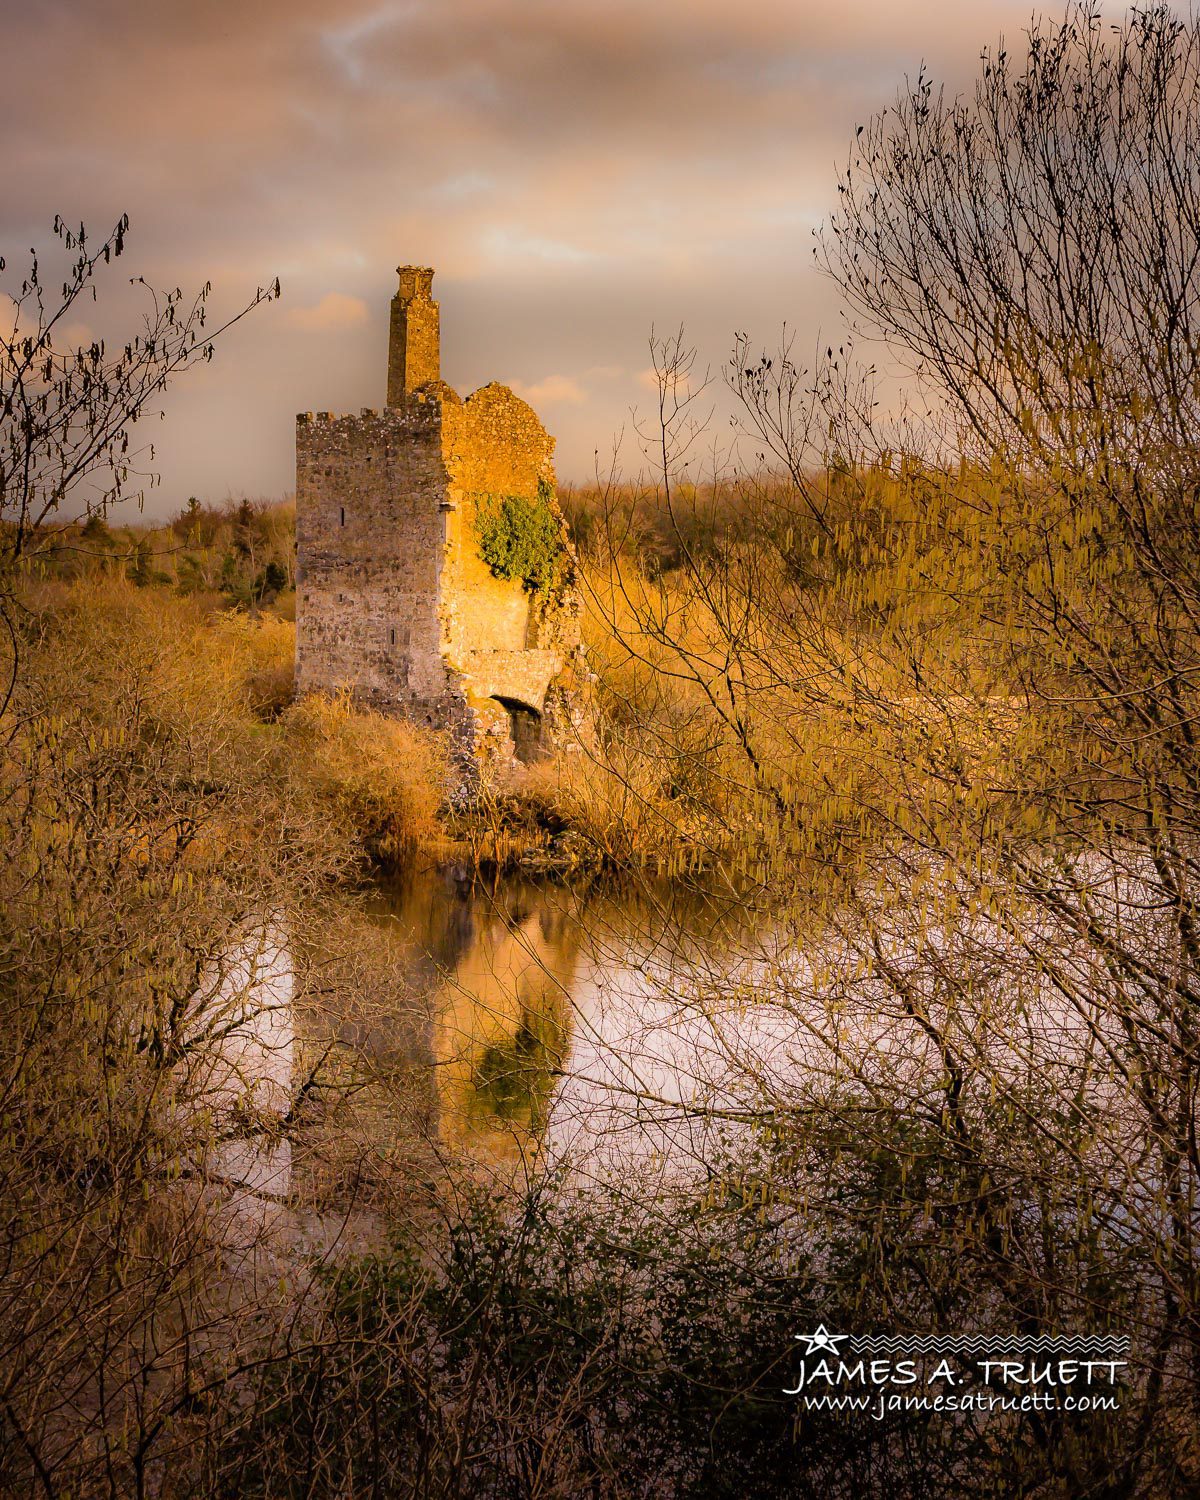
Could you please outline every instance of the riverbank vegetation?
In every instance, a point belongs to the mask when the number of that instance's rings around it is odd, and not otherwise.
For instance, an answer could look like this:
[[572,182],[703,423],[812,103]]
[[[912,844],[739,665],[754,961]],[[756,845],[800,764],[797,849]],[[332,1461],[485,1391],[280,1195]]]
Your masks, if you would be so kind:
[[[569,874],[685,871],[709,867],[727,845],[740,810],[734,787],[723,796],[718,783],[728,765],[694,692],[670,680],[670,655],[684,643],[642,641],[632,650],[624,633],[635,628],[633,600],[657,599],[668,612],[685,606],[685,576],[626,548],[610,569],[590,547],[582,555],[590,606],[585,613],[585,638],[597,696],[592,719],[598,733],[552,761],[532,768],[514,786],[491,790],[466,809],[448,796],[450,777],[445,742],[355,708],[348,699],[292,703],[294,643],[294,505],[241,501],[215,511],[186,507],[168,527],[85,523],[59,529],[28,565],[29,607],[37,613],[52,599],[69,600],[81,616],[92,598],[101,613],[124,591],[150,639],[175,630],[185,600],[196,629],[210,632],[241,662],[244,707],[266,738],[299,744],[306,726],[322,738],[323,775],[336,775],[366,860],[393,869],[415,854],[462,860],[486,870],[525,868]],[[577,513],[605,526],[605,498],[598,493],[574,496]]]
[[[739,339],[727,370],[749,454],[696,475],[703,382],[681,338],[652,345],[660,395],[642,479],[563,495],[576,543],[594,688],[594,734],[514,792],[468,814],[445,808],[439,742],[338,700],[290,701],[291,519],[286,506],[189,507],[167,528],[26,525],[3,580],[15,665],[3,720],[0,1025],[0,1480],[45,1495],[453,1496],[1168,1496],[1200,1486],[1200,1027],[1200,702],[1200,285],[1200,24],[1147,10],[1110,33],[1090,7],[1033,32],[1024,57],[988,53],[972,100],[947,102],[924,75],[858,137],[820,256],[862,325],[912,367],[926,416],[881,418],[870,378],[842,348],[804,369],[786,344],[761,357]],[[672,1036],[700,1038],[709,1072],[672,1094],[655,1051],[630,1081],[601,1054],[594,1065],[620,1122],[564,1160],[520,1159],[499,1188],[440,1129],[434,1024],[361,890],[363,871],[431,853],[491,868],[533,852],[639,883],[664,932],[683,889],[708,917],[706,935],[642,966],[640,1001]],[[796,1334],[823,1323],[836,1332],[1128,1338],[1113,1410],[861,1416],[806,1410],[790,1386]],[[570,1024],[542,1027],[523,1001],[484,1078],[499,1113],[527,1069],[547,1087],[569,1067]],[[237,1192],[236,1152],[290,1163],[285,1194]],[[296,1038],[246,1032],[266,992]],[[715,940],[716,912],[735,904],[757,918]]]

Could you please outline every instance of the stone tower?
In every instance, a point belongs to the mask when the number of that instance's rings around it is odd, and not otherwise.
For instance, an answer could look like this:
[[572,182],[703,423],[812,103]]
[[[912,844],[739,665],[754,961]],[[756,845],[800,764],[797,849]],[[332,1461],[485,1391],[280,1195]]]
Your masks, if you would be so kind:
[[[358,414],[304,413],[297,418],[297,692],[349,690],[361,703],[451,734],[462,779],[469,786],[508,775],[569,739],[579,715],[577,684],[582,678],[573,562],[553,493],[553,442],[530,407],[505,386],[489,383],[464,400],[439,378],[439,311],[431,295],[432,269],[403,266],[391,308],[387,407]],[[498,576],[481,556],[482,527],[508,501],[520,515],[548,506],[558,523],[563,549],[559,583],[550,594],[533,593],[522,579]]]
[[438,304],[431,299],[432,268],[398,267],[399,287],[391,303],[387,399],[388,408],[402,405],[405,397],[422,386],[438,380],[440,375],[440,337]]

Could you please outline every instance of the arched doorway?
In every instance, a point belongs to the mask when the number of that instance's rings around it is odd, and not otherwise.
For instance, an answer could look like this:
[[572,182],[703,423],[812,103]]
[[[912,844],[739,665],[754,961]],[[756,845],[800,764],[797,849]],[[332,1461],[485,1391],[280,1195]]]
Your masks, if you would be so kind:
[[494,698],[508,713],[514,757],[523,764],[532,764],[546,756],[547,750],[543,743],[542,728],[542,716],[538,710],[522,701],[496,694]]

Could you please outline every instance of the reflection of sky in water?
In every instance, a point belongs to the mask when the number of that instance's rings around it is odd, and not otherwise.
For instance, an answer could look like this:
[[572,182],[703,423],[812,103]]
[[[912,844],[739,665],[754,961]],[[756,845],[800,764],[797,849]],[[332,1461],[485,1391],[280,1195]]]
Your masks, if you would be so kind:
[[570,1064],[556,1094],[544,1140],[544,1152],[551,1160],[564,1157],[585,1172],[618,1172],[634,1163],[642,1173],[658,1168],[670,1175],[705,1174],[720,1140],[744,1132],[746,1116],[795,1069],[796,1018],[769,1001],[780,975],[773,934],[742,933],[736,951],[728,946],[727,934],[709,949],[695,928],[675,932],[667,946],[636,927],[619,950],[607,941],[584,950],[573,995],[573,1043]]
[[[566,1164],[580,1177],[630,1174],[639,1184],[660,1173],[678,1178],[707,1175],[723,1143],[745,1134],[766,1107],[803,1107],[830,1087],[851,1088],[863,1104],[900,1098],[934,1104],[941,1084],[941,1060],[892,987],[864,970],[856,930],[831,931],[809,962],[785,932],[738,917],[736,904],[673,894],[589,894],[512,882],[484,890],[427,875],[390,912],[401,927],[437,949],[440,978],[432,979],[433,1049],[442,1137],[502,1156],[537,1155],[543,1165]],[[960,952],[940,951],[946,939],[924,932],[920,960],[901,926],[890,955],[928,1005],[944,1004],[938,962],[961,978],[968,964],[978,966],[980,981],[948,1022],[964,1059],[1021,1088],[1069,1088],[1087,1027],[1077,1011],[1046,993],[989,984],[987,976],[1006,940],[985,925],[955,935]]]
[[209,1139],[198,1146],[192,1169],[209,1185],[220,1190],[224,1204],[225,1249],[252,1252],[261,1234],[292,1190],[292,1143],[280,1125],[291,1106],[295,1064],[292,958],[286,932],[269,922],[248,925],[237,943],[203,975],[184,1026],[181,1095],[196,1121],[209,1121]]
[[[1118,1079],[1084,1060],[1114,1016],[1063,1001],[1040,980],[1014,981],[1011,942],[981,919],[948,935],[926,930],[915,944],[911,911],[899,910],[886,943],[894,982],[887,984],[864,962],[862,926],[832,924],[808,951],[783,929],[751,922],[735,905],[672,893],[619,895],[501,881],[490,888],[432,871],[378,890],[370,905],[372,924],[403,972],[413,1011],[391,1036],[377,1019],[350,1044],[402,1057],[427,1081],[427,1128],[448,1148],[466,1147],[480,1163],[563,1165],[578,1183],[604,1176],[650,1192],[656,1179],[706,1179],[733,1140],[743,1139],[772,1111],[806,1110],[834,1091],[860,1105],[935,1117],[943,1102],[944,1064],[907,1004],[923,1007],[952,1033],[960,1065],[986,1084],[1061,1103],[1086,1085],[1094,1105],[1110,1103],[1110,1140],[1097,1137],[1095,1151],[1118,1151],[1124,1105]],[[291,973],[282,939],[266,931],[232,955],[205,998],[204,1022],[227,1033],[217,1068],[192,1080],[193,1096],[221,1114],[237,1099],[266,1123],[282,1114],[292,1072]],[[261,1126],[224,1142],[217,1170],[265,1199],[286,1195],[290,1164],[286,1138]],[[1078,994],[1088,995],[1087,946],[1047,930],[1061,971],[1074,970]]]
[[[434,1017],[433,1048],[442,1136],[504,1155],[536,1149],[544,1163],[568,1160],[582,1172],[621,1170],[635,1158],[641,1172],[658,1163],[686,1171],[690,1158],[699,1161],[719,1124],[702,1126],[693,1109],[738,1102],[743,1054],[762,1060],[778,1050],[785,1034],[781,1013],[747,1001],[751,973],[746,961],[720,958],[729,933],[715,924],[711,906],[669,895],[662,904],[643,898],[580,894],[510,881],[487,891],[430,874],[393,890],[384,906],[390,920],[436,958],[441,975],[429,987]],[[700,999],[711,989],[721,996],[718,1009]]]

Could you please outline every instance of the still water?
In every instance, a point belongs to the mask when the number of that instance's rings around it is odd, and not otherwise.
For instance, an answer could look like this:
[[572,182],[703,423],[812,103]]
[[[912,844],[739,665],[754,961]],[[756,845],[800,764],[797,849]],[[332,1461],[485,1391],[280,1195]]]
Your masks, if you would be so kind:
[[509,879],[488,883],[445,869],[417,871],[401,882],[377,886],[368,904],[372,920],[402,952],[429,1019],[411,1060],[429,1067],[434,1130],[441,1141],[496,1159],[568,1163],[577,1171],[649,1170],[657,1163],[678,1170],[711,1146],[712,1106],[745,1083],[740,1054],[754,1057],[757,1068],[770,1053],[771,1010],[753,1002],[753,970],[770,938],[754,931],[739,900],[728,893],[662,887],[614,890]]
[[[402,1074],[414,1137],[504,1168],[559,1167],[579,1180],[622,1175],[651,1189],[657,1178],[708,1178],[728,1147],[739,1155],[768,1119],[824,1106],[835,1095],[890,1110],[926,1096],[935,1104],[945,1083],[942,1052],[911,1009],[916,994],[1003,1087],[1071,1089],[1100,1023],[1046,985],[1007,934],[976,914],[958,928],[930,928],[902,907],[884,933],[888,964],[877,970],[876,930],[861,933],[862,914],[807,931],[788,926],[780,913],[755,919],[736,892],[675,886],[611,887],[472,878],[469,872],[439,867],[372,888],[349,936],[363,948],[363,965],[294,1006],[286,937],[267,924],[225,963],[209,1003],[209,1031],[224,1038],[196,1095],[211,1114],[283,1117],[297,1082],[292,1053],[316,1052],[372,1058],[386,1081]],[[287,1133],[260,1131],[246,1144],[233,1129],[220,1173],[256,1193],[282,1199],[291,1190]],[[1067,930],[1042,934],[1070,964],[1093,960]],[[339,995],[356,1008],[352,1016],[328,1009]],[[945,974],[961,977],[946,1007]],[[348,946],[344,932],[321,962]]]

